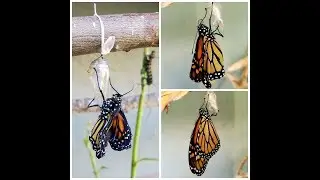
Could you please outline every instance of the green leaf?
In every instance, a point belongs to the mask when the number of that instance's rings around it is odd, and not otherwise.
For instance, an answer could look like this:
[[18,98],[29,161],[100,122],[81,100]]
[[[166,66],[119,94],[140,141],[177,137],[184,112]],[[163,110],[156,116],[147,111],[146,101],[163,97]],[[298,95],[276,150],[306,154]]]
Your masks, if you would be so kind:
[[100,170],[107,169],[109,169],[105,166],[101,166],[100,169]]
[[159,159],[157,158],[141,158],[141,159],[137,161],[137,163],[143,161],[159,161]]

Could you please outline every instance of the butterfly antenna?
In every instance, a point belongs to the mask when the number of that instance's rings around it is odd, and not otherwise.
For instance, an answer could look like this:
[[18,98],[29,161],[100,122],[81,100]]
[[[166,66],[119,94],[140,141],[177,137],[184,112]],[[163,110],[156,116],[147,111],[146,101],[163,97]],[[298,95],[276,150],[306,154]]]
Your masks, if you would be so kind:
[[204,97],[203,103],[200,108],[202,108],[204,106],[205,102],[205,98]]
[[[223,36],[220,31],[219,29],[219,25],[218,24],[216,30],[214,31],[215,33],[216,34],[222,37],[223,37]],[[215,32],[216,31],[218,31],[218,33]]]
[[134,83],[133,86],[131,90],[121,95],[122,96],[123,96],[129,93],[134,90]]
[[120,94],[112,85],[110,77],[109,78],[109,82],[112,89],[118,94]]
[[[203,18],[198,20],[198,25],[199,25],[203,22],[206,17],[207,13],[207,8],[205,8],[205,14]],[[199,21],[200,21],[200,22],[199,23]]]
[[[199,19],[198,21],[198,25],[196,26],[199,26],[204,20],[207,14],[207,8],[205,8],[205,12],[206,10],[205,15],[202,19]],[[197,36],[197,32],[194,39],[194,41],[192,51],[191,53],[193,54],[195,43]]]
[[105,98],[103,93],[100,87],[98,75],[96,68],[93,68],[96,74],[97,84],[100,92],[103,99],[104,102],[105,100]]

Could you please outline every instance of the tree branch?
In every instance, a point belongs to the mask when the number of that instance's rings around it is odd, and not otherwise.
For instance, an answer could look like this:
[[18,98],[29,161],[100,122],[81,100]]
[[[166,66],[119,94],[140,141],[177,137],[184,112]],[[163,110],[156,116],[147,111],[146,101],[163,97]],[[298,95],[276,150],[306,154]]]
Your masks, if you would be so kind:
[[[79,113],[92,112],[100,112],[100,110],[97,106],[97,108],[91,108],[87,109],[87,106],[92,99],[93,98],[85,98],[81,99],[73,99],[72,102],[72,111],[75,112]],[[129,96],[123,97],[122,103],[122,107],[124,112],[128,112],[130,110],[135,109],[138,107],[139,95],[135,95],[133,96]],[[148,107],[155,107],[159,106],[158,99],[158,98],[156,95],[156,93],[148,93],[150,94],[146,94],[146,98],[144,104]]]
[[[130,13],[128,14],[123,14],[101,15],[101,20],[103,21],[105,32],[105,40],[110,36],[115,36],[116,40],[115,45],[112,51],[130,51],[131,49],[147,47],[159,47],[159,13]],[[74,56],[87,54],[96,53],[100,52],[101,46],[101,36],[100,23],[97,17],[93,16],[86,16],[82,17],[72,17],[72,55]]]

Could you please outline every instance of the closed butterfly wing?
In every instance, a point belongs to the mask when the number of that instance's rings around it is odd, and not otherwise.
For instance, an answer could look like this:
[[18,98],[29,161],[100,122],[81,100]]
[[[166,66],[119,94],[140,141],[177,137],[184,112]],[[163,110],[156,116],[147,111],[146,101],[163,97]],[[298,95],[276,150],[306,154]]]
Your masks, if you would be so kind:
[[199,138],[197,137],[199,133],[200,128],[199,128],[201,124],[202,118],[203,117],[199,116],[194,127],[193,131],[191,135],[189,147],[189,159],[188,157],[189,163],[189,167],[192,173],[198,175],[196,176],[200,176],[205,172],[207,164],[208,164],[208,160],[205,156],[204,152],[201,149],[199,143]]
[[101,141],[100,139],[100,148],[96,149],[96,157],[99,159],[103,157],[105,155],[107,146],[108,144],[108,140],[110,139],[111,135],[111,133],[106,131],[102,132],[101,131],[100,137]]
[[189,75],[190,79],[196,82],[200,82],[202,81],[204,77],[203,68],[202,68],[204,61],[204,45],[205,39],[204,35],[199,34],[199,35],[196,42],[196,48],[193,56],[192,63]]
[[[92,145],[93,150],[96,151],[96,157],[99,159],[104,156],[105,152],[105,148],[107,147],[108,138],[110,138],[110,134],[109,136],[108,133],[106,133],[111,124],[111,121],[109,120],[105,120],[103,117],[102,119],[100,114],[99,118],[92,129],[90,134],[89,139]],[[107,117],[105,118],[110,118],[110,115],[106,115]]]
[[220,79],[225,75],[224,65],[223,64],[224,60],[223,53],[220,46],[217,41],[215,35],[223,36],[219,31],[219,25],[216,30],[210,33],[204,43],[204,52],[205,50],[204,59],[204,64],[203,68],[205,76],[208,77],[209,81],[213,80]]
[[197,149],[195,145],[190,143],[189,148],[189,167],[192,173],[198,175],[196,176],[200,176],[205,172],[208,162],[208,158],[207,160],[204,156],[200,156],[199,153],[204,153],[197,150]]
[[195,124],[193,131],[191,135],[189,147],[189,158],[188,156],[189,163],[189,167],[192,173],[198,175],[196,176],[201,176],[205,171],[208,163],[211,157],[219,150],[220,146],[220,140],[217,134],[211,119],[209,119],[207,111],[200,111],[200,115]]
[[111,135],[109,142],[112,149],[117,151],[121,151],[126,149],[130,149],[131,147],[131,142],[132,136],[131,129],[128,123],[125,115],[121,109],[113,118],[112,120],[112,124],[110,129]]

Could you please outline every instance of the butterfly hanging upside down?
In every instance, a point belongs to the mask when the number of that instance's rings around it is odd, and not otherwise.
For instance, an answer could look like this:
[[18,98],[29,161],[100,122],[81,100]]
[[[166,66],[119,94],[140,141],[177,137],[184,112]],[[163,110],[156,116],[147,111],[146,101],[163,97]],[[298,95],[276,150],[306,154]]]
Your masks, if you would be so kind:
[[[96,151],[96,156],[98,159],[102,158],[105,154],[105,150],[109,142],[110,145],[113,150],[120,151],[131,148],[131,142],[132,136],[131,129],[128,123],[125,115],[121,107],[122,96],[132,91],[132,90],[122,95],[115,90],[109,80],[111,87],[117,92],[111,98],[105,99],[105,98],[99,84],[98,76],[97,74],[97,78],[99,90],[103,99],[103,102],[101,107],[98,105],[91,105],[94,99],[89,103],[88,108],[98,106],[101,108],[101,112],[97,121],[92,129],[89,139],[92,144],[93,151]],[[95,72],[97,73],[96,69],[94,68]]]
[[192,81],[197,82],[202,82],[206,88],[210,89],[212,85],[211,85],[210,81],[220,79],[224,76],[225,72],[223,64],[223,54],[219,45],[216,40],[215,35],[223,36],[219,31],[219,25],[213,32],[211,28],[211,24],[212,10],[209,20],[209,27],[202,23],[205,18],[207,13],[207,8],[206,13],[204,18],[200,20],[197,29],[198,33],[198,37],[196,43],[196,48],[194,53],[191,67],[189,76]]
[[207,103],[203,109],[203,104],[199,110],[199,116],[196,122],[190,139],[189,150],[188,154],[189,154],[188,161],[189,159],[189,167],[192,173],[198,175],[196,176],[201,176],[205,171],[208,163],[211,157],[216,154],[220,147],[220,140],[211,119],[212,116],[216,116],[218,114],[212,114],[210,115],[207,108]]

